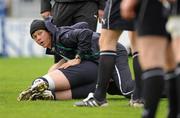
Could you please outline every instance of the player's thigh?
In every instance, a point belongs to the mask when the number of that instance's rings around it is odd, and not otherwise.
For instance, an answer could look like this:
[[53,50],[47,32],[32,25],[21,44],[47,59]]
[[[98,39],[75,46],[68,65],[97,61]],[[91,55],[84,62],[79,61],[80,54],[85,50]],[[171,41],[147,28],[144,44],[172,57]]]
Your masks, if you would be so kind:
[[172,40],[173,42],[173,50],[175,55],[175,59],[176,63],[180,63],[180,53],[179,52],[180,48],[179,43],[180,45],[180,37],[177,39]]
[[101,51],[104,50],[116,50],[116,48],[117,42],[121,33],[121,31],[120,30],[116,30],[102,29],[101,32],[101,34],[99,42]]
[[155,0],[150,0],[147,5],[145,10],[140,11],[140,14],[137,22],[138,42],[138,49],[140,53],[140,62],[142,66],[143,69],[155,68],[156,67],[164,67],[165,63],[165,53],[168,40],[168,34],[166,31],[165,27],[166,21],[167,19],[163,16],[162,11],[163,7],[161,3],[159,1]]
[[145,69],[153,68],[157,67],[164,68],[165,64],[165,57],[167,45],[167,41],[165,37],[157,36],[143,36],[138,39],[138,49],[140,54],[139,57],[142,68]]
[[70,84],[71,89],[76,88],[80,86],[87,85],[85,84],[90,84],[97,81],[97,68],[98,68],[97,64],[91,61],[82,61],[81,63],[75,66],[72,66],[65,69],[58,69],[63,72],[63,73],[66,77]]
[[121,18],[120,14],[120,10],[119,6],[120,2],[119,0],[108,0],[104,11],[103,21],[102,23],[102,27],[100,39],[100,49],[103,50],[116,50],[115,46],[119,37],[123,30],[133,30],[134,28],[134,22],[132,21],[127,21]]
[[166,63],[165,67],[166,71],[173,70],[175,69],[176,65],[175,59],[174,55],[175,55],[173,52],[172,46],[171,43],[169,43],[167,48],[166,51]]
[[59,91],[55,91],[56,99],[57,100],[67,100],[72,99],[72,93],[71,89],[66,89],[68,90]]
[[70,89],[70,84],[67,78],[62,71],[58,70],[54,70],[54,71],[48,73],[48,74],[52,79],[55,85],[55,90],[63,90]]

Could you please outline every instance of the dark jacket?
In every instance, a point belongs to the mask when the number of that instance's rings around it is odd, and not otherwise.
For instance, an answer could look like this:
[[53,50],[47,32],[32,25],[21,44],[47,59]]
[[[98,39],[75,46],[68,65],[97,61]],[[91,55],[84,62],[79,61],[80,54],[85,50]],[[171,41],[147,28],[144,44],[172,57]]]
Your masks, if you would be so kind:
[[53,38],[52,41],[52,46],[51,50],[55,55],[55,53],[59,55],[65,59],[71,59],[75,58],[75,55],[80,55],[82,59],[85,59],[88,60],[92,58],[89,56],[93,54],[91,47],[91,42],[93,31],[88,28],[88,24],[85,22],[81,22],[76,24],[72,26],[57,27],[53,24],[52,23],[52,18],[48,18],[45,22],[46,28],[47,28],[49,32],[51,32]]
[[[51,53],[60,55],[62,58],[66,59],[66,60],[75,58],[76,53],[77,54],[80,55],[83,60],[89,60],[97,62],[99,57],[99,40],[100,34],[95,32],[94,32],[88,28],[88,24],[86,22],[82,22],[76,23],[77,24],[71,26],[57,27],[53,24],[52,23],[52,19],[50,16],[49,18],[45,20],[45,24],[49,32],[51,32],[52,36],[53,36],[52,43]],[[126,51],[125,47],[119,43],[117,45],[117,56],[121,55],[122,52]]]
[[[55,0],[55,2],[61,2],[65,3],[72,2],[84,2],[88,1],[97,2],[98,6],[99,9],[104,10],[105,6],[105,0]],[[52,8],[50,1],[51,3],[51,0],[41,0],[41,13],[42,13],[46,11],[51,11],[51,7]]]

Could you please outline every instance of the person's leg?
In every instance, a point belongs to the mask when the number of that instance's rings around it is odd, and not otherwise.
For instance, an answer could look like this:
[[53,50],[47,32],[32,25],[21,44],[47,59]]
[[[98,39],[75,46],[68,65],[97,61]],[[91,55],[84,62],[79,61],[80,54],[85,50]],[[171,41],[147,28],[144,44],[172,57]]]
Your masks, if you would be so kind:
[[107,90],[108,86],[108,84],[112,76],[113,71],[115,66],[115,60],[117,55],[116,52],[116,47],[118,38],[121,33],[120,31],[112,30],[102,29],[100,39],[100,56],[98,68],[98,78],[95,92],[93,93],[95,94],[89,94],[87,98],[87,99],[84,100],[80,102],[76,102],[75,105],[76,106],[87,106],[91,107],[102,106],[107,106],[106,95]]
[[[88,94],[90,92],[94,92],[95,88],[95,84],[97,79],[97,64],[93,62],[89,61],[84,61],[80,64],[76,66],[70,67],[66,69],[60,69],[60,71],[58,70],[62,75],[61,76],[61,80],[58,76],[60,75],[53,73],[47,73],[53,78],[54,78],[53,80],[55,84],[55,91],[54,89],[56,100],[63,100],[81,98],[85,98]],[[63,76],[65,77],[62,77]],[[65,79],[62,79],[63,78]]]
[[154,0],[148,0],[146,1],[142,1],[142,6],[139,13],[140,13],[137,24],[138,27],[137,30],[139,36],[137,41],[139,54],[139,58],[142,70],[143,89],[143,95],[142,95],[145,102],[144,107],[144,111],[142,115],[143,118],[154,118],[156,114],[156,112],[161,95],[164,88],[165,65],[166,61],[165,61],[167,45],[168,44],[167,33],[165,29],[166,20],[162,13],[163,6],[162,5],[160,1]]
[[76,87],[75,88],[61,91],[55,91],[56,100],[61,100],[76,99],[81,99],[87,97],[88,93],[93,92],[94,92],[96,84],[96,81],[93,82],[88,84],[87,84]]
[[98,76],[97,87],[93,96],[91,93],[86,99],[80,102],[75,103],[75,106],[86,106],[90,107],[101,106],[107,106],[106,95],[106,93],[109,81],[112,76],[112,73],[114,69],[116,56],[116,48],[117,42],[122,31],[123,30],[128,30],[133,29],[133,24],[131,21],[129,22],[122,19],[121,18],[119,8],[120,1],[118,0],[108,0],[104,11],[105,11],[102,22],[102,27],[101,34],[99,42],[100,48],[100,56],[98,70]]
[[133,22],[129,21],[124,21],[126,20],[121,19],[119,6],[120,2],[119,0],[108,0],[106,5],[105,12],[103,19],[104,20],[103,22],[100,39],[99,41],[100,49],[100,55],[98,71],[98,78],[97,87],[94,94],[94,98],[98,101],[105,101],[106,99],[106,94],[108,83],[110,79],[112,76],[114,70],[116,58],[116,47],[120,34],[121,36],[122,30],[132,30],[133,28]]
[[[117,54],[115,62],[115,69],[114,69],[112,78],[115,82],[118,90],[121,95],[123,95],[127,97],[129,97],[132,93],[134,90],[135,84],[133,80],[132,81],[132,76],[130,70],[128,62],[128,54],[124,46],[120,44],[118,44],[117,47]],[[109,87],[108,88],[109,90]],[[110,91],[109,92],[110,94]]]
[[49,86],[48,90],[49,89],[54,91],[55,89],[56,91],[59,90],[60,91],[67,90],[71,88],[70,85],[70,84],[67,78],[65,75],[63,75],[65,74],[58,70],[54,70],[56,71],[53,71],[49,73],[42,77],[44,77],[48,82]]
[[70,84],[68,80],[64,74],[60,71],[59,70],[55,70],[51,72],[50,72],[47,74],[34,80],[30,88],[27,89],[20,93],[19,97],[18,98],[19,101],[26,100],[33,100],[40,99],[45,100],[50,99],[54,99],[56,98],[54,92],[55,90],[59,90],[61,91],[70,89]]
[[85,1],[87,2],[82,2],[81,5],[81,7],[74,13],[73,18],[74,18],[73,21],[74,24],[80,22],[87,22],[89,24],[89,28],[95,32],[96,32],[98,17],[98,6],[97,2],[91,1]]
[[[51,90],[53,93],[57,91],[64,91],[72,89],[89,84],[96,82],[97,78],[97,64],[93,62],[89,61],[83,61],[78,65],[69,67],[66,69],[61,69],[50,72],[47,74],[34,80],[31,87],[26,90],[25,91],[25,95],[23,91],[20,95],[20,100],[27,100],[35,93],[42,93],[46,90]],[[71,92],[66,92],[68,97],[66,98],[70,99],[72,95]],[[87,92],[86,95],[88,94]]]
[[132,96],[130,103],[131,106],[140,106],[144,105],[141,103],[143,103],[142,98],[142,82],[141,78],[142,70],[140,66],[139,60],[138,57],[139,59],[139,54],[137,46],[137,39],[136,32],[129,31],[128,33],[130,38],[131,47],[133,62],[133,67],[134,73],[135,85],[136,83],[135,89]]
[[54,92],[56,97],[56,100],[68,100],[72,99],[72,93],[71,89],[67,89],[69,90],[57,91]]
[[180,118],[180,85],[179,87],[180,83],[180,52],[179,54],[177,50],[180,50],[180,45],[179,47],[180,41],[180,36],[178,37],[174,40],[173,41],[173,47],[175,56],[176,64],[176,68],[175,73],[177,77],[176,80],[177,78],[176,85],[177,90],[177,94],[178,98],[177,96],[178,102],[178,118]]
[[[180,85],[179,87],[180,83],[180,53],[176,50],[180,50],[180,45],[179,47],[180,42],[180,30],[176,30],[179,31],[176,36],[173,36],[173,41],[172,39],[173,46],[173,50],[175,57],[176,67],[175,71],[176,79],[176,89],[177,93],[176,91],[177,95],[178,111],[177,110],[178,113],[177,118],[180,118]],[[173,94],[172,92],[171,94]]]
[[[176,109],[177,107],[177,112],[178,112],[176,117],[179,118],[180,118],[180,85],[179,87],[180,83],[180,54],[178,50],[180,50],[180,23],[179,25],[180,17],[180,1],[178,0],[176,1],[174,2],[176,2],[172,8],[174,12],[170,15],[167,23],[166,26],[167,31],[171,34],[172,38],[173,49],[176,65],[175,73],[176,77],[174,81],[175,81],[173,85],[171,86],[176,86],[176,92],[177,90],[176,95],[177,96],[173,95],[176,93],[172,91],[173,93],[169,94],[172,96],[170,97],[176,96],[174,97],[178,96],[176,97],[178,98],[174,98],[174,101],[177,100],[176,103],[173,102],[171,103],[174,103],[174,108],[171,109]],[[176,104],[177,103],[178,103],[178,107]]]
[[94,97],[99,101],[104,101],[106,98],[106,92],[107,86],[109,81],[112,76],[112,73],[114,69],[115,64],[116,52],[116,47],[117,41],[121,32],[120,31],[116,31],[110,30],[102,29],[100,39],[100,60],[98,70],[98,79],[96,91],[95,90]]
[[166,81],[165,85],[166,85],[164,90],[164,94],[168,97],[169,102],[168,109],[168,118],[176,118],[177,114],[177,108],[178,110],[177,105],[178,107],[177,99],[178,101],[177,95],[176,84],[177,76],[175,74],[175,70],[176,64],[174,58],[174,56],[171,43],[168,46],[167,50],[166,61],[166,72],[165,81],[166,79],[165,83]]
[[143,118],[154,118],[155,116],[156,111],[161,95],[164,88],[164,70],[163,70],[165,63],[165,54],[167,42],[164,38],[165,37],[151,36],[144,36],[140,37],[139,37],[138,41],[139,51],[141,55],[139,56],[142,69],[143,69],[142,77],[143,81],[143,97],[145,101],[143,116]]
[[73,25],[73,17],[72,17],[74,13],[74,11],[75,11],[81,6],[74,4],[67,3],[63,2],[65,3],[59,2],[55,2],[55,4],[54,4],[52,9],[53,23],[59,27],[60,26],[68,26]]

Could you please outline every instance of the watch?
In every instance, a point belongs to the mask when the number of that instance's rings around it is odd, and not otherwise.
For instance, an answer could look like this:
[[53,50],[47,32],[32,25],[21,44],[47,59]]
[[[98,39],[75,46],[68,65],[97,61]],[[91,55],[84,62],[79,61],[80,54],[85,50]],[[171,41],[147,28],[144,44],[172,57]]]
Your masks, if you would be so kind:
[[75,57],[75,59],[81,59],[80,55],[77,54]]

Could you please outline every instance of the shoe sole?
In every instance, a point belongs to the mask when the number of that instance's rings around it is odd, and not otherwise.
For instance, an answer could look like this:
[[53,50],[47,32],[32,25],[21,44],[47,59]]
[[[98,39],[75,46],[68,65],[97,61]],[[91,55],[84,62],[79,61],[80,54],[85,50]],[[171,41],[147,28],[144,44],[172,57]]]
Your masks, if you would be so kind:
[[99,106],[93,106],[81,105],[77,105],[75,104],[72,106],[77,107],[107,107],[108,105],[108,103],[105,103]]
[[129,106],[134,107],[140,107],[138,108],[144,107],[144,104],[140,103],[133,102],[135,103],[130,102],[129,105]]

